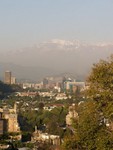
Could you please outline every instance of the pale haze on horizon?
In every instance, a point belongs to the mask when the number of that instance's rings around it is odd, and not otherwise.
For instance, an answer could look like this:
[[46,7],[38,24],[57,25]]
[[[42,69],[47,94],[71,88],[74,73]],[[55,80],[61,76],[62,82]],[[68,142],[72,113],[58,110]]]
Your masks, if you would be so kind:
[[[20,65],[27,66],[45,67],[45,68],[54,72],[54,70],[61,72],[66,71],[72,71],[76,68],[75,74],[76,72],[83,74],[86,73],[91,65],[99,60],[110,56],[113,52],[113,4],[112,0],[49,0],[22,0],[18,1],[12,0],[6,0],[4,1],[0,0],[0,62],[8,63],[9,62]],[[95,45],[90,45],[91,43],[95,43]],[[97,43],[101,43],[101,45],[96,45]],[[56,41],[52,39],[57,39]],[[87,43],[86,45],[82,43]],[[106,47],[106,42],[108,44]]]
[[6,0],[4,1],[0,0],[0,51],[4,50],[10,50],[12,49],[17,50],[25,47],[32,46],[40,42],[46,41],[52,39],[66,39],[70,40],[72,39],[76,39],[94,42],[98,41],[113,42],[113,29],[112,31],[113,23],[113,4],[112,0],[55,0],[22,0],[18,1],[12,0]]

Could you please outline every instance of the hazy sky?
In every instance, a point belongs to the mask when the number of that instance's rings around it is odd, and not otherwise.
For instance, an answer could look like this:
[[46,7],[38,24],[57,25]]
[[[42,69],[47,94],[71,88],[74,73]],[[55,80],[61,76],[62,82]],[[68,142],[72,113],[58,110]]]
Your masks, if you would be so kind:
[[45,41],[52,39],[64,39],[68,40],[75,39],[84,40],[89,42],[104,41],[113,41],[113,0],[0,0],[0,52],[10,50],[17,50],[24,47],[28,47],[36,44],[40,42]]

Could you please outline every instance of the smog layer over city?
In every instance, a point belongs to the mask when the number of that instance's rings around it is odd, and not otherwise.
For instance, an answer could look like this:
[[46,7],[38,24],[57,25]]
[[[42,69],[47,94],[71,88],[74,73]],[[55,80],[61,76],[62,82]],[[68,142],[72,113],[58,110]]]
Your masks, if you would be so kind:
[[13,150],[29,149],[36,150],[113,150],[113,68],[113,4],[112,0],[41,0],[18,0],[20,1],[11,0],[1,1],[0,2],[0,149]]

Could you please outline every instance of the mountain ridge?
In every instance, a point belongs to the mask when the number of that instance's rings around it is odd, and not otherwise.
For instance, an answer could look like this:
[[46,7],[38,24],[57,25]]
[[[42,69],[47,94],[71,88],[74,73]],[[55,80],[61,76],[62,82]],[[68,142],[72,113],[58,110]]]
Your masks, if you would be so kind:
[[112,53],[113,55],[113,46],[112,42],[108,42],[92,43],[82,42],[78,40],[65,40],[55,39],[49,41],[40,43],[31,47],[24,48],[17,50],[8,52],[0,55],[0,58],[1,62],[9,63],[10,62],[17,65],[21,66],[25,66],[25,68],[23,69],[12,69],[16,72],[22,76],[29,77],[33,79],[37,77],[38,80],[38,78],[54,74],[59,74],[65,72],[71,72],[75,74],[77,74],[77,76],[82,76],[86,77],[89,73],[93,64],[99,62],[100,59],[107,59]]

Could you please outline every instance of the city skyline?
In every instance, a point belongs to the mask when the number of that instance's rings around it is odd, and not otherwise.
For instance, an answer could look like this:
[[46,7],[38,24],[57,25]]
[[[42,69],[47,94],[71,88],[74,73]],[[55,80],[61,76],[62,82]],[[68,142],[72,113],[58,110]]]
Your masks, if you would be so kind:
[[[93,1],[87,0],[84,1],[80,0],[61,0],[53,1],[49,0],[43,1],[30,0],[18,1],[11,0],[11,1],[5,0],[7,1],[1,1],[0,6],[0,19],[1,17],[0,28],[0,72],[3,72],[8,69],[13,71],[17,77],[23,78],[38,79],[42,77],[65,73],[66,72],[72,73],[77,76],[86,77],[89,73],[93,64],[99,62],[100,59],[107,59],[113,52],[113,29],[112,31],[113,23],[112,17],[113,11],[113,4],[111,0],[105,1],[107,0],[97,0]],[[0,77],[2,76],[0,73]]]

